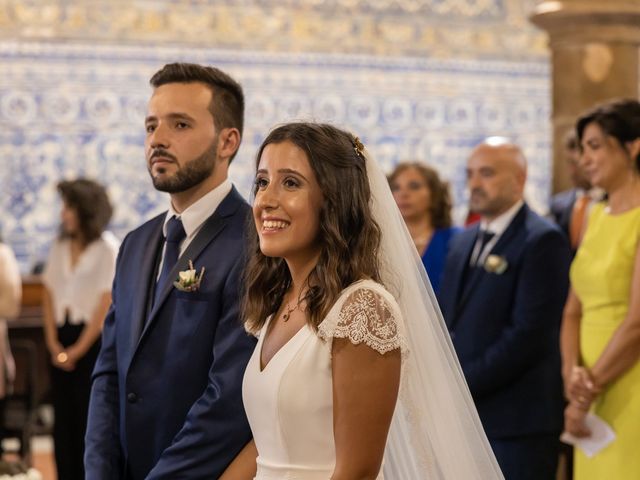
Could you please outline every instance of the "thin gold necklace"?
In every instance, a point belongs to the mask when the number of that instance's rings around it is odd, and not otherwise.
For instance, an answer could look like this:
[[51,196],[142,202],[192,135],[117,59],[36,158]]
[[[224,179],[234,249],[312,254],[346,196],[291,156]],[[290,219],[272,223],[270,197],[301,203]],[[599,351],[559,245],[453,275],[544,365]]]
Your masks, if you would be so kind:
[[283,322],[287,322],[290,318],[291,314],[296,310],[300,310],[302,313],[304,310],[304,308],[301,309],[300,307],[304,299],[304,297],[300,298],[299,298],[297,302],[292,306],[292,302],[288,302],[285,306],[285,310],[281,317],[283,321]]

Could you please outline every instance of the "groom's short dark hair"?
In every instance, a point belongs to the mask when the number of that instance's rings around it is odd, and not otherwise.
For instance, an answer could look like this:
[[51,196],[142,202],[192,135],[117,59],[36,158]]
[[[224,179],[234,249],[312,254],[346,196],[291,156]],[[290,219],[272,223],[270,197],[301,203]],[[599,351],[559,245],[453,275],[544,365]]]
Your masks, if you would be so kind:
[[150,84],[155,88],[170,83],[189,83],[198,82],[206,84],[212,90],[212,101],[209,107],[214,120],[214,124],[217,130],[225,128],[237,128],[242,136],[243,131],[244,101],[244,95],[241,85],[229,75],[215,67],[201,65],[189,63],[173,63],[166,65],[151,77]]

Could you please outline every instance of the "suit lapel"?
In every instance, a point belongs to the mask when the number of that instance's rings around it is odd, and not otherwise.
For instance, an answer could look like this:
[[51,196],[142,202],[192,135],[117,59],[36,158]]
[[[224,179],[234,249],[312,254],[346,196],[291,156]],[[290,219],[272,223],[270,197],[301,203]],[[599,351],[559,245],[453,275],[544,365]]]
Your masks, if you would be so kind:
[[[466,304],[475,288],[476,285],[484,275],[485,271],[483,267],[468,266],[469,271],[467,273],[466,278],[462,286],[461,285],[462,290],[457,301],[455,309],[454,321],[452,326],[453,328],[463,311]],[[467,262],[469,261],[469,257],[467,257]]]
[[153,294],[153,287],[155,280],[155,275],[159,253],[162,247],[163,242],[162,229],[163,221],[165,217],[161,214],[158,218],[157,224],[153,226],[148,244],[149,248],[145,248],[143,253],[140,271],[140,277],[139,290],[145,294],[136,296],[132,311],[132,324],[131,333],[133,337],[132,344],[136,344],[141,333],[149,310],[149,300]]
[[492,248],[491,253],[498,254],[502,253],[511,240],[516,234],[520,230],[521,226],[525,219],[529,210],[527,204],[525,203],[516,214],[504,233],[500,237],[496,245]]
[[[217,237],[224,228],[230,216],[233,215],[239,206],[242,199],[234,187],[212,215],[206,220],[199,232],[180,257],[178,261],[169,274],[168,278],[177,278],[180,271],[187,270],[189,261],[192,260],[197,269],[197,260],[202,251]],[[153,307],[140,337],[140,342],[147,332],[157,316],[163,304],[171,292],[175,288],[172,282],[166,282],[161,293]]]
[[[476,286],[486,274],[485,268],[480,267],[470,267],[469,277],[463,287],[464,289],[456,305],[455,314],[453,318],[453,323],[450,327],[452,330],[463,311],[466,304],[476,289]],[[492,254],[500,254],[519,230],[522,223],[528,211],[528,207],[525,203],[516,214],[507,228],[489,253]],[[470,254],[465,257],[468,264]],[[475,237],[477,237],[477,231],[471,246],[475,243]]]
[[460,250],[460,255],[456,256],[457,260],[453,267],[452,276],[454,280],[452,288],[453,296],[453,304],[450,311],[454,312],[454,316],[449,316],[449,329],[451,330],[455,324],[460,299],[464,292],[462,290],[465,286],[465,280],[472,272],[467,272],[469,260],[478,235],[479,225],[476,225],[469,228],[469,231],[461,241]]

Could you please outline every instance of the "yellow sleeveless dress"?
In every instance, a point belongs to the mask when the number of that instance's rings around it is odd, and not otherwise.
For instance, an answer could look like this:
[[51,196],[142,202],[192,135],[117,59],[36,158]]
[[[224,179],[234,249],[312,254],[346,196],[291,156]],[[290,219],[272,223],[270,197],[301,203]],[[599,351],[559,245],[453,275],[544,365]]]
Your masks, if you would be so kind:
[[[640,237],[640,207],[615,215],[609,214],[602,202],[592,208],[586,233],[571,268],[571,283],[582,304],[582,317],[580,327],[580,350],[584,364],[588,367],[594,365],[613,334],[627,314],[634,263]],[[576,448],[575,461],[575,480],[600,480],[604,479],[627,480],[640,480],[640,455],[637,450],[640,445],[640,361],[606,388],[593,406],[593,411],[611,425],[617,436],[616,440],[592,458],[588,458]]]

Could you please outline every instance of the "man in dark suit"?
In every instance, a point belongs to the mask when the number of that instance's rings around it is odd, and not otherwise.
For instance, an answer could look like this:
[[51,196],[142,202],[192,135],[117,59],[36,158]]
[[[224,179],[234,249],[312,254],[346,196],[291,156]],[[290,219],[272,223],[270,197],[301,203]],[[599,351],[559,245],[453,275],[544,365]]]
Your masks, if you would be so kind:
[[591,184],[580,166],[580,148],[574,131],[572,130],[566,136],[564,142],[564,151],[566,163],[570,179],[573,185],[571,189],[555,194],[551,200],[549,213],[551,217],[569,239],[573,255],[577,249],[582,228],[586,221],[588,207],[591,202]]
[[551,480],[555,478],[558,452],[558,439],[562,426],[563,406],[559,346],[559,328],[568,286],[569,247],[559,229],[531,211],[523,200],[526,172],[526,161],[520,149],[504,140],[494,138],[476,147],[468,160],[467,175],[472,209],[481,215],[481,222],[463,231],[452,243],[446,265],[441,291],[440,304],[467,381],[489,440],[507,480]]
[[190,64],[170,64],[152,76],[153,93],[147,109],[145,151],[148,169],[156,189],[170,193],[170,209],[128,234],[120,248],[113,288],[113,303],[105,321],[100,354],[94,371],[85,453],[86,478],[91,480],[196,479],[217,479],[251,437],[241,399],[242,376],[255,342],[245,333],[239,314],[240,277],[243,266],[244,232],[250,208],[227,179],[228,167],[240,144],[243,121],[244,100],[241,85],[219,69]]

